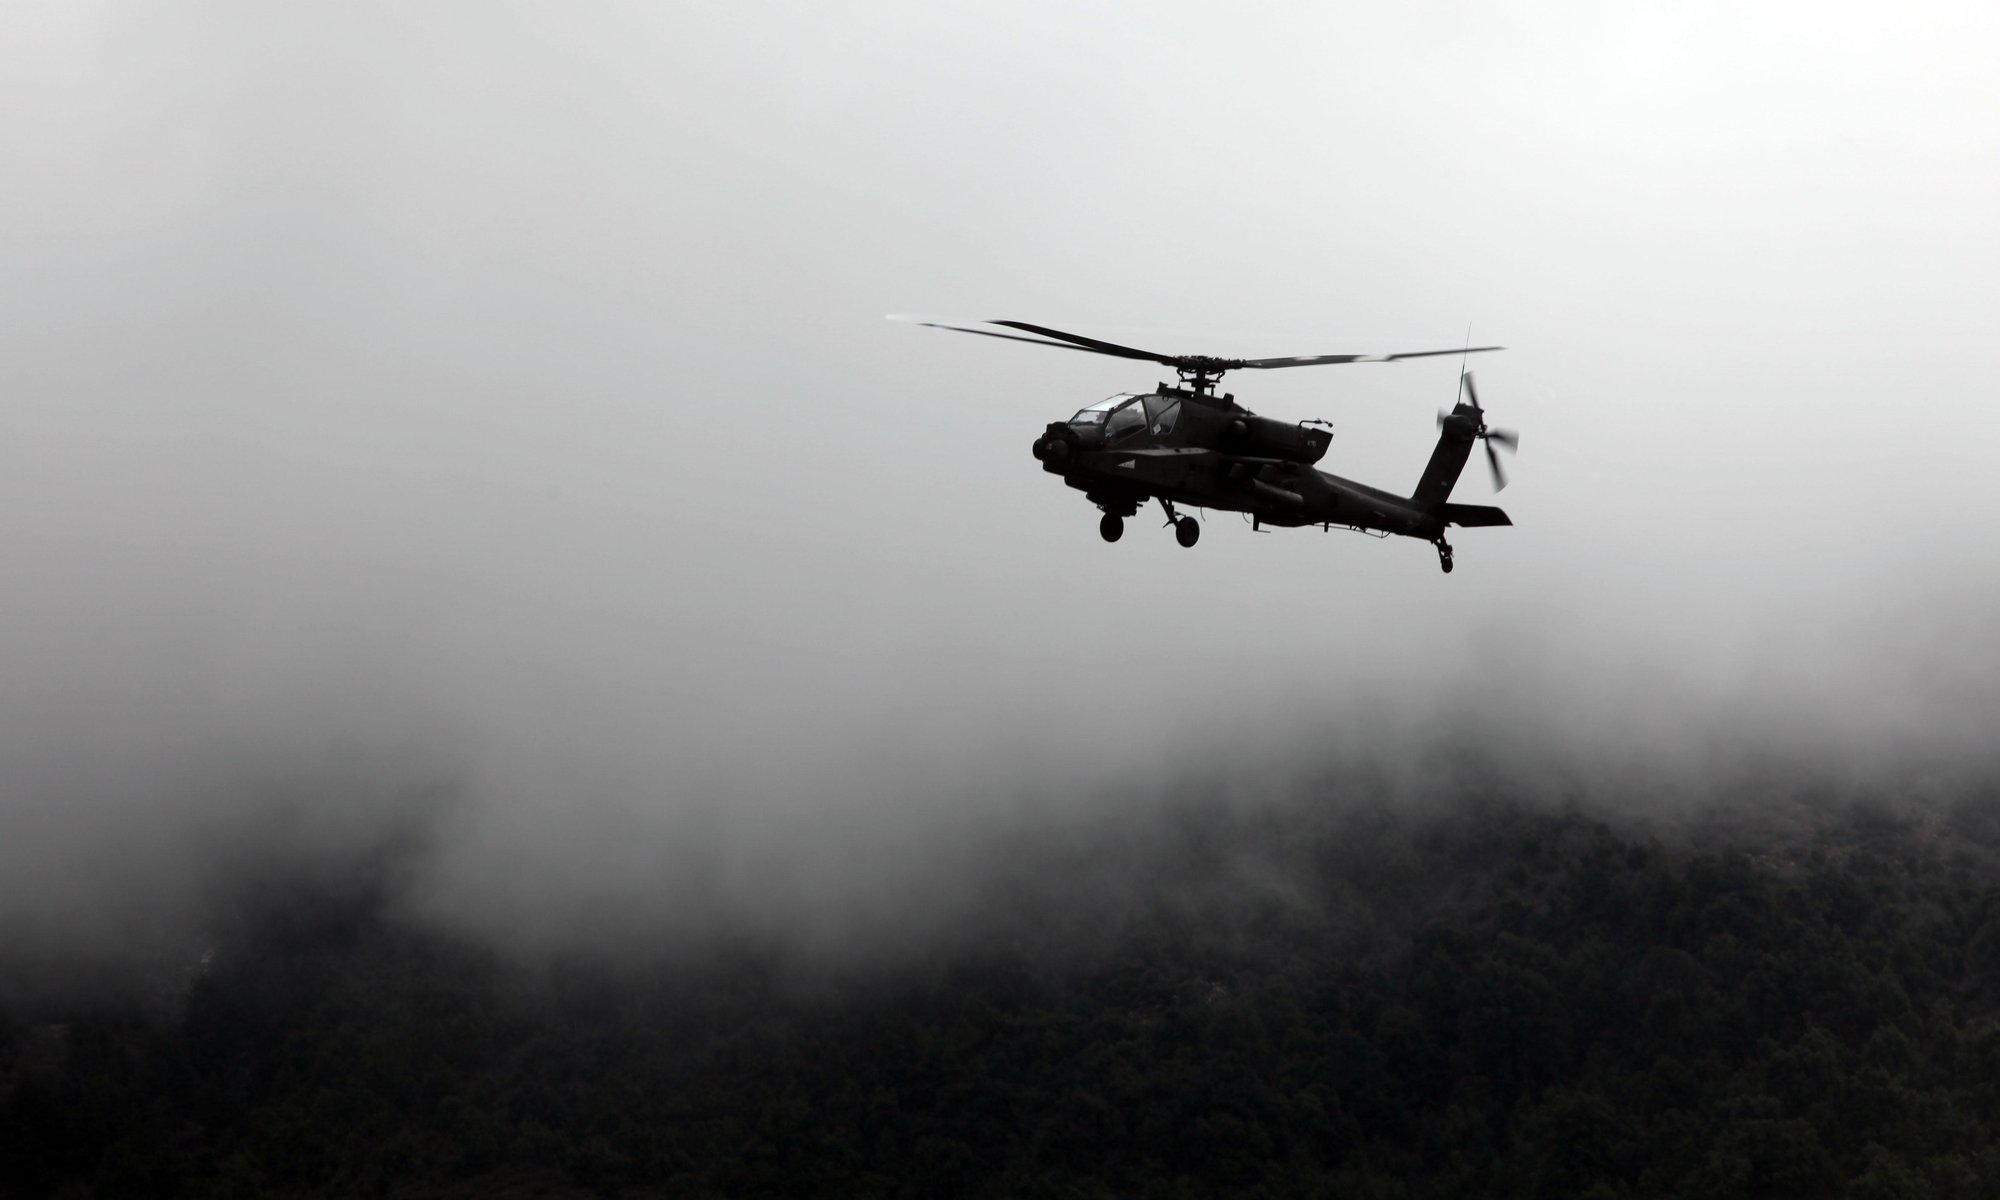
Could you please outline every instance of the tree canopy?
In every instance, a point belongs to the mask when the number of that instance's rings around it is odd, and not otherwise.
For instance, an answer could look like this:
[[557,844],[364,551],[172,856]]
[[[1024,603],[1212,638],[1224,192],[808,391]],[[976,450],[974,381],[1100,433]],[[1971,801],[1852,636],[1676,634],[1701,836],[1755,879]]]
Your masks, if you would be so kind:
[[[1423,813],[1350,805],[1262,812],[1192,804],[1143,845],[1027,849],[996,881],[980,928],[865,968],[805,959],[776,937],[528,965],[405,918],[381,883],[266,885],[171,1011],[128,1001],[10,1013],[0,1027],[0,1193],[134,1196],[837,1195],[1535,1197],[1987,1196],[2000,1189],[2000,877],[1984,808],[1904,815],[1849,810],[1768,838],[1639,835],[1578,811],[1471,802]],[[1114,858],[1127,900],[1101,904]]]

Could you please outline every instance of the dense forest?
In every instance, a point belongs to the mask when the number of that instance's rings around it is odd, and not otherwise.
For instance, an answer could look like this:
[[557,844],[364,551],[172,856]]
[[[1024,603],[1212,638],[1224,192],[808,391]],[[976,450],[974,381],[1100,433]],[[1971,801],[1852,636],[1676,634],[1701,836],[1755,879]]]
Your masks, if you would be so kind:
[[9,1196],[1095,1196],[1976,1197],[2000,1191],[2000,806],[1979,796],[1924,804],[1797,803],[1750,822],[1727,812],[1653,828],[1511,799],[1438,805],[1182,803],[1131,828],[1005,847],[964,928],[885,956],[808,953],[767,932],[632,954],[527,959],[402,915],[390,869],[249,880],[216,922],[213,959],[143,993],[17,1002],[0,1025],[0,1193]]

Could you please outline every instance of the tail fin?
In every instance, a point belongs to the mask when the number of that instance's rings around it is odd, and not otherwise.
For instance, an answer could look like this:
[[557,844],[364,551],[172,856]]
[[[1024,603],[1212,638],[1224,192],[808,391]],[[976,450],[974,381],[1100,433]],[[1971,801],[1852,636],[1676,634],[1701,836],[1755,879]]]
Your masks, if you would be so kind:
[[1429,507],[1445,505],[1470,455],[1480,423],[1479,409],[1460,400],[1449,415],[1441,418],[1439,440],[1411,498],[1419,504]]

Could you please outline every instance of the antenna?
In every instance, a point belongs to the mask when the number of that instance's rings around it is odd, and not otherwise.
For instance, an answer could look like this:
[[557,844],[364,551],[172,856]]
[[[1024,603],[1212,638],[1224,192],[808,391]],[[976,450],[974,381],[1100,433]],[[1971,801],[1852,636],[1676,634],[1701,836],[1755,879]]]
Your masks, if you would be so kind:
[[1456,382],[1453,408],[1455,408],[1463,393],[1466,365],[1466,361],[1469,356],[1470,336],[1472,322],[1468,321],[1464,344],[1465,349],[1462,350],[1460,379]]

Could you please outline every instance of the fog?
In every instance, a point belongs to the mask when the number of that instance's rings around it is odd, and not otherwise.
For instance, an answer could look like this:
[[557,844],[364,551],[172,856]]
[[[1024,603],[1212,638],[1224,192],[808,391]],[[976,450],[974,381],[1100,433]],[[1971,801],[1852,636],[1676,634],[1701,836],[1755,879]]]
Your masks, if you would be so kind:
[[[1475,744],[1518,776],[1681,771],[1677,794],[1698,797],[1732,756],[1781,753],[1840,779],[1981,770],[1995,710],[1994,402],[1984,344],[2000,319],[2000,147],[1990,8],[1945,5],[1918,22],[1869,5],[1556,5],[1501,12],[1450,6],[346,5],[333,8],[49,3],[12,6],[0,66],[0,552],[8,566],[0,628],[0,932],[43,953],[92,954],[175,932],[236,864],[421,842],[408,903],[430,917],[528,943],[662,939],[724,919],[833,930],[948,908],[952,889],[1006,835],[1116,818],[1192,788],[1278,796],[1339,761],[1421,781],[1439,756]],[[1027,446],[1043,424],[1165,369],[887,323],[899,311],[1024,319],[1179,353],[1312,354],[1506,344],[1474,365],[1493,420],[1523,434],[1503,503],[1516,527],[1464,531],[1450,578],[1420,542],[1249,528],[1219,513],[1193,552],[1142,520],[1106,547],[1087,503],[1040,472]],[[1458,364],[1438,359],[1232,376],[1225,386],[1263,414],[1335,421],[1331,470],[1400,491],[1415,484]],[[1476,463],[1455,498],[1490,502]]]

